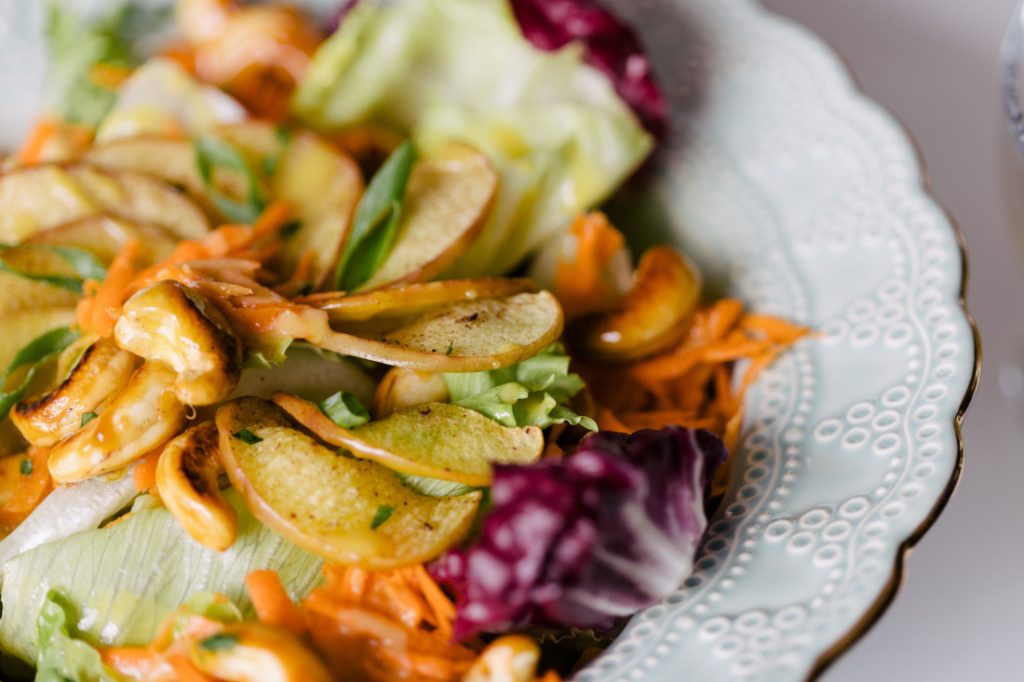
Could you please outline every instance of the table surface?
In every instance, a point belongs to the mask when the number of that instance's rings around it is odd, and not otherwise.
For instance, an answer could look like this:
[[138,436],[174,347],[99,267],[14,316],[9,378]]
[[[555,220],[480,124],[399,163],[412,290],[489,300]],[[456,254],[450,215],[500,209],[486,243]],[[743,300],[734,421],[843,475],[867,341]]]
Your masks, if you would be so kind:
[[1024,679],[1019,661],[1024,639],[1024,534],[1020,525],[1024,517],[1024,318],[1009,307],[1024,298],[1024,165],[1018,158],[1002,117],[999,62],[1000,40],[1013,12],[1016,0],[860,0],[846,3],[811,0],[765,0],[769,7],[807,26],[828,41],[847,62],[863,90],[900,118],[918,143],[937,198],[960,224],[967,240],[970,268],[968,304],[980,327],[985,355],[981,384],[965,420],[966,461],[962,482],[943,514],[909,557],[901,593],[876,626],[823,675],[824,682],[860,682],[864,680],[995,681]]

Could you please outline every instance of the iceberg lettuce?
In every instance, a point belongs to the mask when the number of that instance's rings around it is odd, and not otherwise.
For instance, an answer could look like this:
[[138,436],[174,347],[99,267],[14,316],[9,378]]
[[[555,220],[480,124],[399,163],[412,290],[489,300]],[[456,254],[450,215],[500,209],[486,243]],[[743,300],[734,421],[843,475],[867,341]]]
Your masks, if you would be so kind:
[[578,415],[567,407],[569,401],[585,387],[579,375],[569,372],[570,359],[560,344],[556,343],[535,356],[513,366],[489,371],[443,374],[452,403],[478,412],[506,426],[537,426],[545,428],[557,423],[580,425],[592,431],[597,431],[597,424],[589,417]]
[[119,678],[102,660],[100,653],[91,645],[79,638],[76,626],[76,611],[73,605],[61,591],[53,589],[46,594],[37,621],[39,651],[36,662],[35,682],[62,682],[69,679],[78,682],[118,682]]
[[8,561],[2,568],[0,647],[25,661],[35,661],[39,634],[26,624],[34,622],[51,590],[58,589],[81,611],[76,629],[87,642],[105,645],[142,645],[149,642],[166,616],[197,592],[218,592],[240,606],[244,615],[253,611],[244,591],[244,576],[256,569],[276,570],[294,598],[304,596],[321,581],[322,560],[290,544],[251,516],[233,491],[227,495],[239,518],[239,534],[234,546],[220,554],[194,542],[165,509],[138,510],[120,522],[98,530],[82,532],[65,539],[40,546]]
[[339,129],[367,122],[384,124],[411,136],[424,154],[455,138],[486,152],[501,176],[498,195],[483,233],[448,274],[466,276],[509,271],[555,234],[565,229],[574,214],[600,203],[636,168],[652,147],[652,138],[602,73],[585,63],[583,46],[574,42],[550,53],[537,49],[525,39],[506,0],[417,0],[386,3],[368,0],[360,3],[346,16],[338,31],[321,47],[296,92],[292,108],[303,121],[320,129]]

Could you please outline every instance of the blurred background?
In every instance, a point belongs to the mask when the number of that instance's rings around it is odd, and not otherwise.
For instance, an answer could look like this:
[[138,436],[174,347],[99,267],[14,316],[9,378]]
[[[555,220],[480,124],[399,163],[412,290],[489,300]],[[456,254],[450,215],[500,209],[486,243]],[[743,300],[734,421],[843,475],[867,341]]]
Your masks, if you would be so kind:
[[984,351],[982,383],[965,420],[966,462],[961,483],[945,512],[909,557],[901,592],[878,624],[822,676],[824,682],[875,680],[987,681],[1024,679],[1019,657],[1024,641],[1024,530],[1024,247],[1024,166],[1006,126],[1001,97],[1000,42],[1014,12],[1015,0],[862,0],[844,3],[816,0],[765,0],[770,8],[807,26],[831,44],[847,62],[862,89],[902,120],[919,146],[936,197],[959,224],[967,240],[970,267],[968,304],[981,330]]

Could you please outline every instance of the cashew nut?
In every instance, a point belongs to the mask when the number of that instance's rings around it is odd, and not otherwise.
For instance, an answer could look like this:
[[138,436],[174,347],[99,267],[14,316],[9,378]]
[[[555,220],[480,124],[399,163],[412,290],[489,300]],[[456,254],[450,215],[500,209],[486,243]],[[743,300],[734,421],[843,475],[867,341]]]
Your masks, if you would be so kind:
[[534,682],[536,669],[541,654],[537,644],[524,635],[506,635],[492,642],[481,654],[463,678],[463,682]]
[[100,339],[87,348],[66,379],[55,389],[44,396],[17,404],[10,414],[12,420],[24,437],[33,445],[48,447],[79,429],[84,415],[97,411],[127,384],[136,366],[136,361],[133,355],[118,348],[112,339]]
[[329,682],[332,678],[318,657],[288,630],[259,623],[250,622],[229,626],[215,636],[197,642],[191,649],[190,656],[192,663],[202,671],[219,679],[231,682]]
[[648,250],[641,259],[634,275],[633,285],[622,300],[612,310],[583,318],[575,326],[572,332],[585,354],[592,358],[607,361],[630,361],[665,350],[679,341],[685,333],[693,312],[698,304],[701,291],[701,279],[697,271],[675,250],[666,246],[657,246]]
[[174,386],[176,397],[184,404],[201,406],[213,404],[225,398],[236,386],[241,374],[244,346],[220,311],[202,297],[176,281],[164,280],[140,291],[125,303],[123,314],[115,326],[115,337],[119,346],[148,360],[157,360],[169,364],[178,374]]
[[385,374],[378,386],[373,397],[373,414],[377,420],[409,407],[430,402],[449,402],[449,394],[446,383],[440,374],[399,367],[394,367]]
[[117,470],[166,442],[181,431],[186,421],[184,405],[175,397],[173,387],[176,373],[164,363],[148,362],[134,373],[122,391],[113,399],[102,413],[79,430],[56,444],[51,450],[48,465],[52,477],[56,483],[68,483],[80,481]]
[[235,512],[220,492],[218,477],[223,468],[219,455],[218,432],[214,422],[205,422],[187,430],[169,442],[164,448],[158,460],[156,472],[156,485],[163,503],[191,537],[201,544],[217,551],[224,551],[233,544],[237,534],[237,520]]

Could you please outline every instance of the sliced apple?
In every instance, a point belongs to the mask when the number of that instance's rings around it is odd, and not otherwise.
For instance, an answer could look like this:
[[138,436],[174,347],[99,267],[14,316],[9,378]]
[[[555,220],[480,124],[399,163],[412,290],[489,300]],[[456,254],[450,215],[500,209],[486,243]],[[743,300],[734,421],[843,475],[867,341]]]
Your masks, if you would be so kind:
[[157,225],[179,239],[196,239],[201,237],[211,228],[205,214],[193,200],[170,184],[157,178],[140,173],[124,171],[106,171],[80,163],[67,169],[74,179],[109,212],[137,222]]
[[332,274],[347,236],[354,211],[363,190],[362,174],[354,160],[320,138],[310,133],[297,133],[281,155],[271,181],[272,197],[288,201],[292,207],[298,227],[285,241],[274,263],[284,276],[290,276],[306,253],[311,254],[310,284],[319,289]]
[[477,492],[450,498],[421,496],[408,488],[390,471],[374,462],[345,457],[298,430],[295,422],[277,406],[255,398],[245,398],[223,405],[216,414],[221,454],[229,478],[255,516],[294,543],[333,561],[377,570],[415,564],[431,559],[462,539],[472,524],[482,495]]
[[165,259],[175,249],[176,242],[166,231],[153,225],[138,223],[108,214],[98,214],[39,232],[25,242],[29,244],[44,244],[68,246],[84,249],[94,254],[101,263],[108,265],[130,240],[137,240],[149,249],[155,262]]
[[83,164],[69,166],[41,165],[0,175],[0,243],[19,243],[39,232],[84,218],[107,212],[141,223],[159,226],[178,238],[198,238],[210,228],[206,217],[194,202],[167,183],[143,174],[122,172],[111,173]]
[[194,197],[205,197],[205,189],[199,173],[192,142],[188,138],[153,135],[144,135],[117,139],[91,148],[83,159],[90,164],[109,171],[129,171],[142,173],[161,179],[186,190]]
[[39,231],[100,212],[103,206],[97,199],[87,192],[65,168],[55,165],[41,165],[5,173],[0,178],[0,242],[10,244],[19,243]]
[[298,300],[303,303],[327,311],[330,320],[336,323],[363,322],[372,318],[396,319],[407,318],[433,308],[454,302],[503,297],[534,291],[532,283],[527,279],[491,278],[448,280],[414,284],[403,284],[358,294],[348,295],[343,292],[327,292],[311,295]]
[[336,331],[317,341],[317,345],[329,350],[395,366],[404,366],[426,371],[459,372],[490,370],[510,365],[532,356],[556,340],[562,331],[563,318],[560,306],[549,292],[515,294],[507,297],[457,302],[428,311],[401,323],[374,338]]
[[483,228],[498,186],[498,176],[485,155],[466,145],[450,143],[436,156],[420,161],[414,166],[406,190],[401,219],[392,249],[380,267],[360,289],[370,290],[402,282],[424,281],[441,273],[468,249]]
[[4,315],[1,323],[3,332],[0,336],[0,373],[7,367],[21,349],[36,337],[55,328],[74,324],[75,313],[73,308],[63,307],[40,307],[29,310],[20,311]]
[[676,250],[666,246],[656,246],[645,252],[638,265],[631,288],[620,302],[612,310],[583,318],[572,327],[572,334],[581,350],[591,358],[606,361],[630,361],[657,353],[676,344],[686,332],[693,312],[699,302],[701,290],[701,279],[697,270]]
[[300,423],[329,444],[344,448],[357,457],[371,460],[400,473],[460,483],[470,486],[488,486],[491,481],[491,464],[500,463],[525,464],[534,462],[540,457],[544,444],[543,432],[537,427],[506,427],[475,411],[446,403],[427,403],[395,413],[387,417],[353,429],[340,428],[314,404],[286,394],[274,395],[274,401]]
[[[0,298],[0,315],[21,311],[52,307],[73,307],[79,298],[77,293],[44,281],[35,280],[7,271],[0,270],[0,291],[4,292]],[[23,246],[0,251],[0,261],[8,268],[24,273],[70,277],[76,277],[74,269],[61,257],[50,251],[38,248],[28,248]]]

